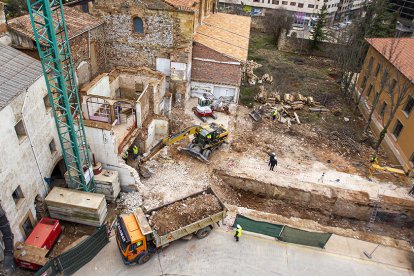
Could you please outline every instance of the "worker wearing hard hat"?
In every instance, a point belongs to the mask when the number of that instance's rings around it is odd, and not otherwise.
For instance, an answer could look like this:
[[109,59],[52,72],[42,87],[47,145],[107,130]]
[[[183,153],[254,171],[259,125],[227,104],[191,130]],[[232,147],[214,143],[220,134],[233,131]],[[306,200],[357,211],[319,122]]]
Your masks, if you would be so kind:
[[128,159],[128,155],[129,155],[127,150],[125,150],[122,154],[122,158],[126,163]]
[[234,238],[235,236],[236,242],[238,242],[240,237],[241,237],[242,233],[242,228],[238,223],[235,230]]
[[276,155],[275,153],[271,153],[270,156],[269,162],[268,164],[270,168],[271,171],[274,171],[274,167],[277,166],[277,162]]

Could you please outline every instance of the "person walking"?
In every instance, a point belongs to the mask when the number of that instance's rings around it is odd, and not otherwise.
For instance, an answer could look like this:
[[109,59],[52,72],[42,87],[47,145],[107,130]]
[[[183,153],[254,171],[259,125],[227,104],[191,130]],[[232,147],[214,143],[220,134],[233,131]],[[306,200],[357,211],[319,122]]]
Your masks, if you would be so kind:
[[133,148],[132,147],[133,151],[133,159],[136,160],[137,160],[139,151],[138,148],[137,144],[136,146],[135,144]]
[[274,154],[273,152],[270,156],[269,162],[268,164],[270,168],[271,171],[274,171],[274,167],[277,166],[277,161],[275,152]]
[[125,150],[122,155],[122,158],[126,163],[128,159],[128,155],[129,155],[127,150]]
[[240,237],[241,237],[242,233],[242,227],[238,224],[237,224],[234,236],[236,241],[237,242],[238,242]]

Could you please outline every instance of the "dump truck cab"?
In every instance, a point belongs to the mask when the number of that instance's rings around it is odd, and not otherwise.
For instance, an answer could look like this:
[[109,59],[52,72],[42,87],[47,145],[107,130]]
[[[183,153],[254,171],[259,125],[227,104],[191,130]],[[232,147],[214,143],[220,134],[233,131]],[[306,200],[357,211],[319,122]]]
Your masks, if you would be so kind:
[[116,233],[116,238],[121,255],[123,260],[125,264],[133,264],[135,263],[142,264],[148,261],[154,251],[148,243],[146,236],[142,232],[139,224],[134,213],[129,214],[125,214],[118,217]]

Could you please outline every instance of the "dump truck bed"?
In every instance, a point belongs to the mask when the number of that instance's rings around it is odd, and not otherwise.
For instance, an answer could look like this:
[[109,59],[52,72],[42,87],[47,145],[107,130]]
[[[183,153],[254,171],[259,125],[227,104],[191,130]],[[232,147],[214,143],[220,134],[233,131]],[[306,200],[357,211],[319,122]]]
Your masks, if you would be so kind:
[[165,211],[165,209],[174,204],[177,204],[177,202],[184,202],[189,199],[194,198],[208,194],[214,196],[217,200],[220,206],[220,210],[204,217],[189,224],[180,227],[179,229],[168,232],[162,235],[158,234],[156,229],[152,228],[153,230],[153,235],[154,243],[157,248],[168,245],[171,242],[179,239],[183,237],[194,233],[201,229],[214,224],[218,222],[224,218],[226,214],[226,209],[224,205],[209,187],[208,189],[191,195],[182,199],[173,202],[153,209],[146,212],[147,214],[151,214],[155,212]]

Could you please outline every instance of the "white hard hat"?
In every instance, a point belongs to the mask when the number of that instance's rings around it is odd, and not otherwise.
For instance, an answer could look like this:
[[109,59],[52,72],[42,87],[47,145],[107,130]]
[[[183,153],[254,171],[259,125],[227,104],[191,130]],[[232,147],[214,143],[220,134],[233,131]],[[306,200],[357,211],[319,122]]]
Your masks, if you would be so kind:
[[273,152],[272,155],[275,156],[277,155]]
[[237,223],[237,228],[241,228],[242,227],[238,224]]

